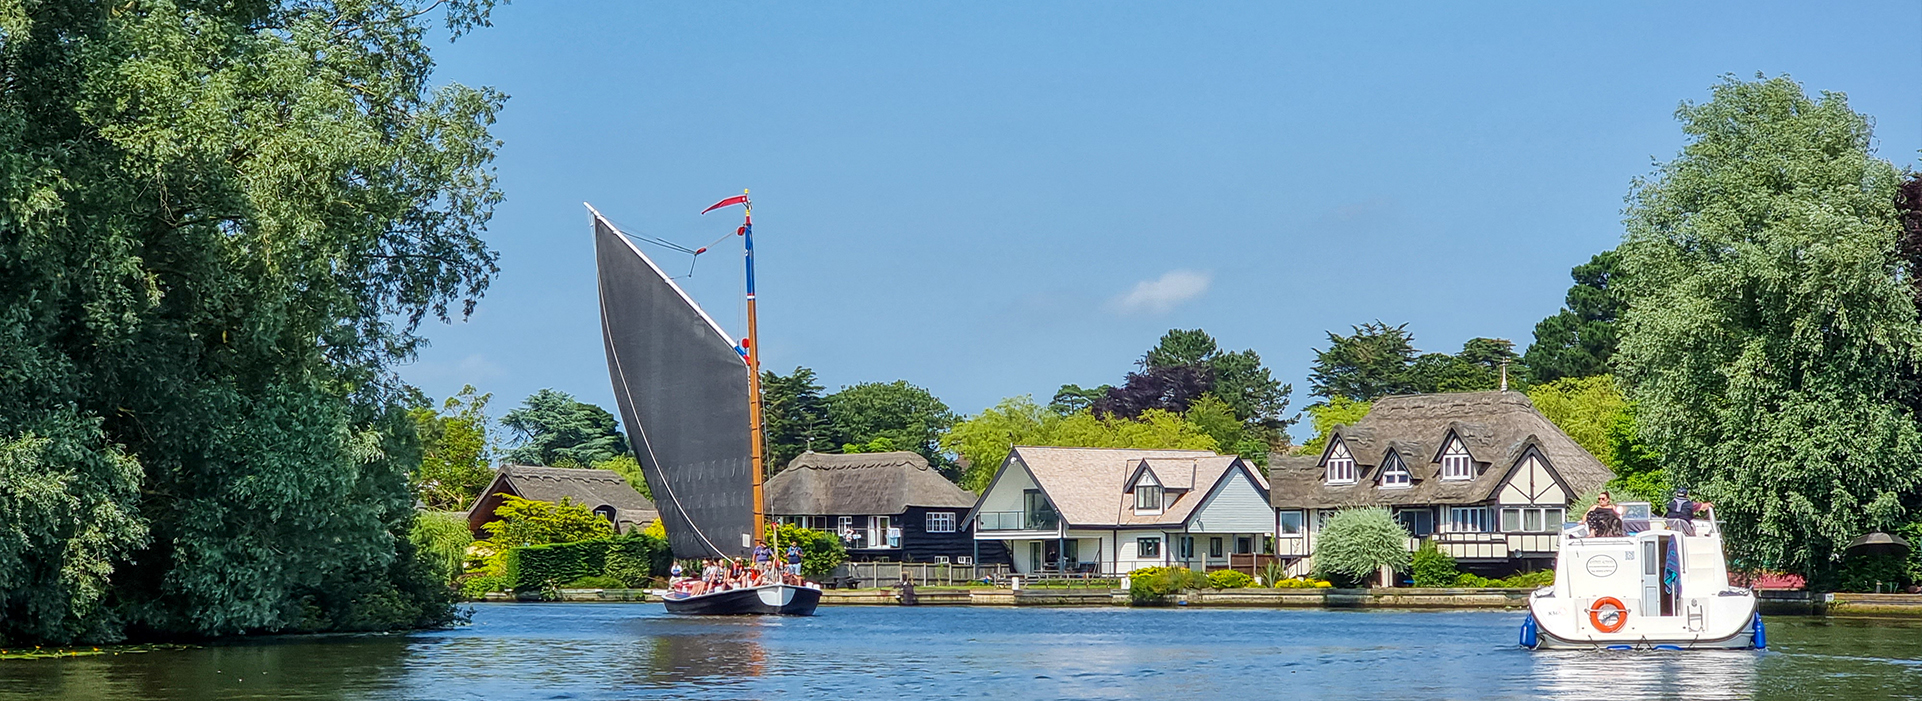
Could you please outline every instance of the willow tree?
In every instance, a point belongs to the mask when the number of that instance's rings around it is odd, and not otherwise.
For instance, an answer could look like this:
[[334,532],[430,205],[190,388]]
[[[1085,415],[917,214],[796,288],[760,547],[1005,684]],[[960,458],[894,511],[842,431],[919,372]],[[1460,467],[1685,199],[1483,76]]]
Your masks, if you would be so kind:
[[1668,462],[1667,477],[1713,501],[1739,564],[1822,574],[1839,546],[1863,531],[1897,526],[1922,483],[1922,432],[1901,399],[1899,381],[1915,361],[1922,330],[1895,258],[1897,169],[1872,154],[1870,119],[1851,110],[1842,94],[1826,93],[1813,99],[1788,78],[1723,81],[1706,103],[1682,105],[1677,114],[1690,140],[1678,157],[1635,185],[1629,200],[1621,263],[1629,303],[1616,362],[1646,438]]
[[422,320],[466,314],[495,272],[495,254],[478,238],[500,197],[488,166],[497,143],[487,132],[503,97],[487,89],[429,85],[428,18],[445,19],[456,34],[483,21],[489,0],[434,4],[401,0],[163,1],[0,0],[0,638],[13,643],[424,625],[448,619],[447,596],[406,538],[413,513],[407,473],[421,458],[391,367],[414,353]]

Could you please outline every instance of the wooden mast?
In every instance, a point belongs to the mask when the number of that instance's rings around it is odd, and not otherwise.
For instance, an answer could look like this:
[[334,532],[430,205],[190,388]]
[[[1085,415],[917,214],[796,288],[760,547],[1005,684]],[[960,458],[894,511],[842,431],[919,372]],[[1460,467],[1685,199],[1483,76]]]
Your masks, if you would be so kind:
[[743,189],[744,221],[742,232],[745,242],[747,341],[744,348],[749,371],[749,418],[753,511],[753,530],[750,543],[765,537],[765,509],[763,487],[765,473],[762,423],[763,421],[757,331],[757,322],[751,201],[747,200],[748,190]]

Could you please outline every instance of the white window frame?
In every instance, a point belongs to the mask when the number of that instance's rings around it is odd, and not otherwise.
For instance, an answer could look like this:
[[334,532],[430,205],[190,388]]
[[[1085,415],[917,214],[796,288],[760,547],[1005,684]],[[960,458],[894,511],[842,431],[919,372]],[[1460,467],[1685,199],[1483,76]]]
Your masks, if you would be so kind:
[[1313,525],[1313,532],[1319,533],[1325,529],[1327,523],[1338,511],[1338,509],[1317,509],[1316,512]]
[[[1307,529],[1307,521],[1303,511],[1296,509],[1289,509],[1277,511],[1277,537],[1299,538],[1303,536]],[[1288,515],[1292,515],[1294,530],[1290,532],[1285,530],[1284,524]]]
[[1442,480],[1459,480],[1472,479],[1474,475],[1474,469],[1472,457],[1466,450],[1459,437],[1451,437],[1451,441],[1442,456]]
[[1337,441],[1330,453],[1330,457],[1326,462],[1325,481],[1329,484],[1354,484],[1357,480],[1357,471],[1355,461],[1343,442]]
[[956,532],[956,512],[927,512],[925,530],[929,533],[951,533]]
[[[1566,510],[1561,507],[1507,507],[1502,509],[1500,526],[1503,533],[1548,533],[1559,532],[1563,521],[1566,517]],[[1529,524],[1531,518],[1535,520],[1535,527],[1531,528]]]
[[1445,522],[1441,524],[1443,532],[1458,533],[1481,533],[1492,532],[1488,507],[1482,506],[1474,507],[1448,507]]
[[1386,489],[1403,489],[1412,487],[1412,475],[1397,452],[1391,450],[1385,459],[1381,477],[1380,487]]

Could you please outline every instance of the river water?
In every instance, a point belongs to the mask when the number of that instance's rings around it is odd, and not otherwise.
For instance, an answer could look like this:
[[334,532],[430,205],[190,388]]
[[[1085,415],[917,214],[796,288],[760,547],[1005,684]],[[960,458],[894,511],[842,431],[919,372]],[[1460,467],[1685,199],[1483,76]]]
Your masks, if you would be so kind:
[[1211,609],[899,607],[823,607],[815,618],[674,618],[650,604],[489,604],[475,606],[471,625],[449,630],[400,635],[291,637],[193,649],[51,660],[0,660],[0,700],[205,701],[236,699],[416,700],[603,699],[892,699],[903,698],[1235,700],[1268,698],[1355,699],[1603,698],[1630,701],[1682,699],[1922,698],[1922,620],[1770,617],[1768,652],[1529,652],[1514,646],[1521,613]]

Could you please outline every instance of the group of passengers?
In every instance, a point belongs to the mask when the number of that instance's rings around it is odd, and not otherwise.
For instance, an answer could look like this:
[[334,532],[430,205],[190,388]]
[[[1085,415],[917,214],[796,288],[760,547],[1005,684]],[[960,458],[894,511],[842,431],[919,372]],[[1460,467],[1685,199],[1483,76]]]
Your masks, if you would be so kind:
[[[1625,525],[1622,517],[1626,514],[1624,506],[1614,503],[1609,492],[1603,491],[1599,495],[1596,503],[1584,516],[1590,535],[1596,537],[1621,537],[1625,535]],[[1693,535],[1692,522],[1698,512],[1712,511],[1712,505],[1706,502],[1697,502],[1692,500],[1686,488],[1677,488],[1673,498],[1667,503],[1664,517],[1681,529]]]
[[675,592],[693,596],[736,589],[758,587],[778,583],[805,585],[805,580],[801,576],[802,550],[796,545],[789,545],[782,564],[777,568],[774,563],[774,550],[757,540],[753,553],[752,565],[744,558],[709,558],[703,560],[699,577],[689,577],[681,562],[675,562],[671,568],[670,589]]

